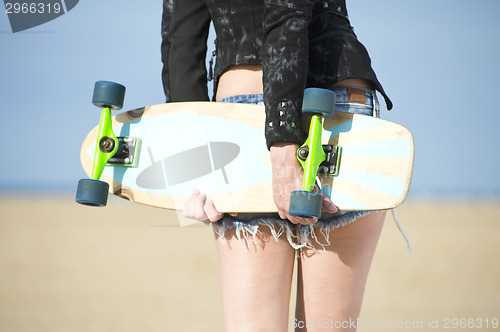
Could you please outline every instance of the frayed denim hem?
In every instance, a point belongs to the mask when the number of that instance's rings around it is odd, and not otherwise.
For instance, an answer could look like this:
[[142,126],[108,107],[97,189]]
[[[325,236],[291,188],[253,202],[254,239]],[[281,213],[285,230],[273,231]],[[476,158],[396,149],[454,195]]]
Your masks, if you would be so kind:
[[[313,244],[315,243],[323,248],[323,249],[331,244],[329,240],[331,231],[335,229],[349,224],[357,220],[358,218],[366,216],[374,212],[375,211],[353,211],[339,214],[326,219],[320,219],[317,223],[308,225],[300,225],[300,231],[298,235],[300,244],[298,248],[304,247],[314,249]],[[318,238],[318,230],[323,239]]]
[[279,218],[269,217],[258,217],[247,220],[243,220],[227,215],[222,219],[217,222],[213,223],[214,230],[218,238],[224,238],[227,229],[235,229],[235,235],[239,241],[245,240],[247,244],[252,243],[256,243],[256,237],[261,233],[259,227],[264,226],[268,227],[276,242],[284,233],[291,246],[295,249],[307,248],[315,250],[319,246],[323,249],[331,244],[329,240],[330,232],[336,228],[347,225],[359,218],[374,212],[372,211],[354,211],[331,216],[331,218],[321,219],[316,223],[308,225],[298,225]]

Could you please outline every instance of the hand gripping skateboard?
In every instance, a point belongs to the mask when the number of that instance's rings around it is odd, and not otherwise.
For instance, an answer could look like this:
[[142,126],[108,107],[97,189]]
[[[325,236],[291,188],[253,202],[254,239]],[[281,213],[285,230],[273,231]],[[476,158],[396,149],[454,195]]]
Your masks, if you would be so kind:
[[[100,123],[87,136],[82,144],[81,155],[82,166],[91,179],[79,180],[76,199],[79,203],[92,206],[106,206],[108,192],[138,203],[162,208],[180,210],[195,188],[207,194],[220,212],[277,212],[272,195],[272,177],[269,151],[266,147],[264,133],[265,114],[263,106],[231,103],[199,102],[172,103],[149,106],[111,116],[111,110],[122,109],[125,89],[121,84],[100,81],[95,84],[93,103],[102,110]],[[298,149],[297,157],[304,170],[303,190],[291,193],[290,213],[306,217],[317,216],[321,210],[321,194],[312,191],[316,185],[341,211],[382,210],[394,208],[405,200],[411,181],[414,151],[413,138],[409,130],[401,125],[373,117],[334,111],[335,93],[329,90],[306,89],[303,106],[305,128],[309,127],[308,140]]]

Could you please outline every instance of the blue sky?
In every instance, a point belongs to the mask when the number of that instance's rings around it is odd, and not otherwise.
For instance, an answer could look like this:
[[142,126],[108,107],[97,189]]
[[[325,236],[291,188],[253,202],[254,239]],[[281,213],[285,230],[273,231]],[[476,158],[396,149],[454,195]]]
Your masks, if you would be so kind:
[[[500,107],[497,101],[500,95],[500,22],[497,17],[500,12],[500,1],[480,0],[472,2],[445,0],[408,1],[404,0],[358,0],[347,3],[351,21],[359,38],[369,51],[378,76],[396,106],[389,113],[382,102],[383,117],[407,126],[413,132],[416,145],[416,155],[411,195],[446,195],[452,193],[470,196],[500,194],[499,154],[500,132]],[[99,110],[91,104],[93,85],[96,80],[112,80],[126,85],[125,110],[164,102],[161,80],[160,41],[161,1],[154,1],[84,0],[64,16],[32,29],[13,34],[5,11],[0,12],[0,133],[2,151],[0,158],[0,191],[18,189],[55,190],[73,191],[79,178],[86,177],[80,165],[79,156],[81,142],[87,133],[99,120]]]

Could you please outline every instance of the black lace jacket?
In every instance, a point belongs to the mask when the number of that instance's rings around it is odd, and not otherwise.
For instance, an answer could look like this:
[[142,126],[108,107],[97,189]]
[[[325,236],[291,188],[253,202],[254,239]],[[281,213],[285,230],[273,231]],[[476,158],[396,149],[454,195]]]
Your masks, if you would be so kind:
[[206,46],[210,20],[214,23],[217,34],[215,80],[231,65],[263,65],[264,75],[264,100],[266,108],[266,137],[268,146],[279,141],[301,143],[306,135],[300,125],[303,90],[307,87],[329,88],[339,81],[351,78],[361,78],[371,81],[373,85],[385,98],[388,110],[392,108],[392,104],[372,69],[371,60],[366,49],[358,40],[349,21],[345,0],[233,0],[229,1],[215,0],[164,0],[162,24],[162,55],[163,67],[162,78],[167,101],[208,100],[207,81],[207,71],[205,66]]

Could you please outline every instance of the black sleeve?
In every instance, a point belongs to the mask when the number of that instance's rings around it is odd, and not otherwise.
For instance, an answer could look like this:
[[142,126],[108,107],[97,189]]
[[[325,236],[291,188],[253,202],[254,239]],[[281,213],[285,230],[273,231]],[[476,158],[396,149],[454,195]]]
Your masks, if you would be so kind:
[[162,74],[163,86],[167,102],[192,101],[208,101],[207,74],[205,62],[207,50],[207,43],[210,21],[209,12],[204,0],[163,0],[163,7],[161,33],[162,40],[161,47],[161,57],[163,65]]
[[268,149],[274,142],[289,142],[301,145],[305,140],[306,136],[302,126],[301,116],[302,100],[308,73],[308,55],[309,49],[308,26],[312,17],[312,1],[304,0],[291,1],[287,0],[265,0],[263,52],[263,69],[264,101],[266,112],[266,125],[265,132]]

